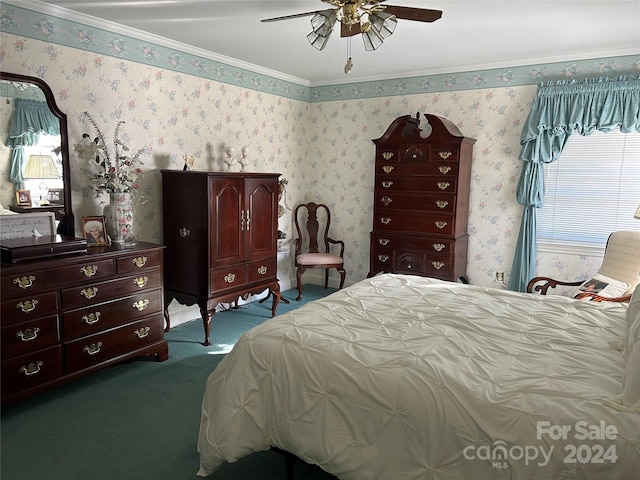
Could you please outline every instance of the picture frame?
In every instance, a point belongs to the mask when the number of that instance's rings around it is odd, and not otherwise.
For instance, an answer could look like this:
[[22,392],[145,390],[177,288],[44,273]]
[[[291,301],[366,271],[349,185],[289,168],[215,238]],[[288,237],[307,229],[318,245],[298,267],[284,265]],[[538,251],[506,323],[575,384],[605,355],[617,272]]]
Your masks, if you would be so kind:
[[88,217],[82,217],[82,226],[83,236],[87,241],[87,247],[108,246],[107,238],[108,239],[104,216],[92,216]]
[[56,225],[54,212],[35,212],[33,213],[22,213],[14,215],[0,215],[0,240],[14,239],[19,238],[33,238],[48,237],[56,235]]
[[51,188],[48,192],[48,198],[51,204],[58,205],[63,205],[64,201],[64,189],[62,188]]
[[30,190],[17,190],[16,193],[16,205],[21,206],[27,206],[31,207],[32,205],[31,193]]

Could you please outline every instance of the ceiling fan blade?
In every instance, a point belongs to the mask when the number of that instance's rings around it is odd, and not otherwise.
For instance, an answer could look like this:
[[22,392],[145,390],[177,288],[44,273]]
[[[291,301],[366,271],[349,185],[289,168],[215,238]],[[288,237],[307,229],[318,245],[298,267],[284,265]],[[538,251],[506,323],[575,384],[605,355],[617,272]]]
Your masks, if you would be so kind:
[[360,24],[349,25],[342,23],[341,26],[341,34],[340,32],[341,37],[350,37],[361,33],[361,29]]
[[432,22],[438,20],[442,15],[442,11],[438,10],[425,9],[409,7],[386,5],[384,11],[395,16],[399,19],[411,20],[423,22]]
[[263,19],[262,18],[261,22],[271,22],[290,19],[301,17],[310,16],[320,12],[316,10],[316,11],[307,12],[303,13],[289,15],[271,18]]

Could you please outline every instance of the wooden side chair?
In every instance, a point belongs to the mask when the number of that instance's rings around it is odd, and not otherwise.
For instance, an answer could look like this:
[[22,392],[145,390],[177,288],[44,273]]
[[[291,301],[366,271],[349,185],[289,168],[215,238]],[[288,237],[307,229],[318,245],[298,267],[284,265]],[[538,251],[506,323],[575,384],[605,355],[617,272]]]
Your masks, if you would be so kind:
[[548,289],[559,285],[566,286],[574,286],[578,287],[572,298],[596,301],[628,302],[635,288],[640,282],[640,231],[618,231],[611,234],[608,239],[601,267],[590,279],[572,282],[556,280],[548,277],[535,277],[528,282],[527,293],[537,292],[545,296]]
[[[297,236],[294,241],[295,247],[295,263],[297,267],[296,275],[298,295],[297,300],[302,299],[302,284],[301,277],[308,268],[318,268],[325,269],[325,289],[328,285],[329,270],[335,267],[341,276],[339,289],[343,287],[346,273],[344,267],[344,241],[334,239],[329,237],[329,232],[331,217],[330,211],[327,205],[310,202],[297,205],[294,210],[294,220]],[[330,246],[340,247],[339,255],[331,253]],[[306,220],[300,217],[306,212]]]

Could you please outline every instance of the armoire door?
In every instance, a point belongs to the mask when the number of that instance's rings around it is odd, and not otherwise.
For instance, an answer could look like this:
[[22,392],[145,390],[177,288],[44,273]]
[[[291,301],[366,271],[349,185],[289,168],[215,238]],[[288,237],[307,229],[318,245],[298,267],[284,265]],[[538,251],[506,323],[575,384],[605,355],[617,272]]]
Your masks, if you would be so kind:
[[243,206],[244,192],[244,179],[235,177],[211,177],[210,182],[211,214],[210,225],[210,258],[211,268],[238,263],[244,261],[246,220]]
[[246,235],[246,260],[255,260],[277,255],[277,205],[278,187],[277,178],[273,177],[268,178],[252,177],[246,179],[245,188],[245,218],[247,222]]

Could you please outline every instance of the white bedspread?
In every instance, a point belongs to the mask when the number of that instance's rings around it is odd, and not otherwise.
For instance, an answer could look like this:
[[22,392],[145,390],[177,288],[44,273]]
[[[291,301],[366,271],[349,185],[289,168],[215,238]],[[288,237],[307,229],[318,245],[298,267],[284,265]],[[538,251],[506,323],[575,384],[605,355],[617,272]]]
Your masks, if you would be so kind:
[[609,343],[626,335],[625,305],[614,303],[593,304],[557,296],[540,296],[439,281],[422,277],[385,274],[364,281],[284,315],[278,316],[247,332],[207,380],[198,445],[201,461],[200,476],[211,474],[224,461],[232,462],[256,451],[278,446],[344,480],[582,479],[627,480],[638,478],[640,463],[640,415],[611,407],[620,403],[625,357]]

